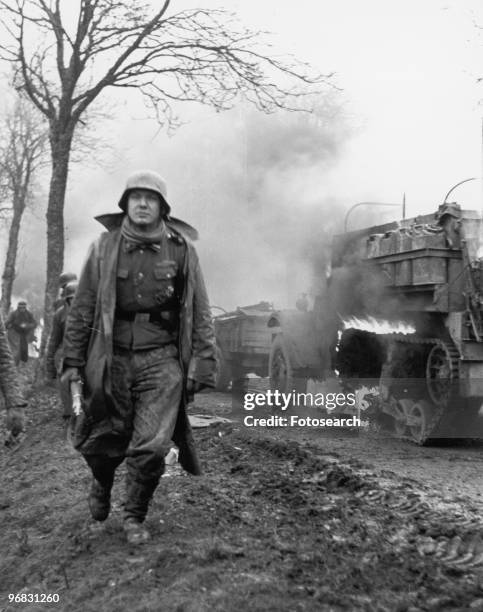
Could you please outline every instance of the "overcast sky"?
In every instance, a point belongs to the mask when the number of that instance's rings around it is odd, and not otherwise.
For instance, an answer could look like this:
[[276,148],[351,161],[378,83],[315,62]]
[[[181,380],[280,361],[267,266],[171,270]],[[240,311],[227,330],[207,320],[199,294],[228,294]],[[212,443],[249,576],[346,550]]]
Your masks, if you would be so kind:
[[[242,20],[255,30],[271,30],[274,48],[307,61],[322,72],[336,72],[334,81],[342,91],[343,116],[334,121],[333,155],[313,155],[305,167],[287,164],[258,173],[259,199],[250,194],[258,164],[256,146],[250,138],[254,121],[251,113],[240,108],[222,116],[196,106],[183,106],[180,116],[188,122],[171,138],[144,119],[146,112],[138,98],[130,97],[114,106],[114,120],[107,123],[105,130],[112,149],[105,154],[109,162],[73,165],[66,206],[67,239],[66,266],[77,270],[89,243],[101,229],[91,219],[94,214],[114,210],[127,172],[148,166],[166,176],[173,212],[201,229],[201,240],[198,245],[213,302],[228,308],[268,298],[280,307],[292,304],[296,294],[309,288],[311,270],[300,265],[302,257],[286,248],[293,239],[304,241],[304,231],[315,241],[312,222],[318,209],[332,215],[331,231],[340,231],[343,212],[357,201],[400,202],[405,191],[410,215],[436,210],[449,188],[460,180],[482,174],[482,90],[476,79],[483,74],[483,29],[483,4],[472,0],[300,0],[293,2],[265,0],[256,3],[228,0],[220,5],[237,12]],[[460,188],[453,194],[465,207],[482,208],[481,181]],[[272,117],[259,122],[259,146],[264,147],[266,134],[273,141],[276,126]],[[261,209],[258,218],[244,214],[250,197]],[[279,145],[289,155],[293,143],[289,138]],[[175,7],[196,6],[195,1],[179,0]]]
[[[355,201],[368,198],[393,201],[407,191],[409,212],[416,214],[422,205],[431,210],[452,184],[471,176],[482,175],[481,105],[482,89],[476,80],[483,72],[483,30],[476,29],[475,22],[483,27],[483,3],[470,0],[363,0],[317,1],[301,0],[296,3],[264,1],[247,11],[251,3],[236,1],[237,10],[254,24],[264,24],[273,30],[286,47],[324,70],[336,70],[337,78],[363,128],[331,176],[334,193]],[[461,190],[461,197],[473,198],[471,204],[481,206],[481,187]]]

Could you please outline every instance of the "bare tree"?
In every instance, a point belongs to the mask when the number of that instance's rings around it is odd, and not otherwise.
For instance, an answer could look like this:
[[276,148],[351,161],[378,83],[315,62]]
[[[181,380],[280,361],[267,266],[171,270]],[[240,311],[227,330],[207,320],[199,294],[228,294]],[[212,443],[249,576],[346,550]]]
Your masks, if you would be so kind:
[[296,109],[298,98],[305,94],[304,88],[330,84],[330,75],[312,74],[308,66],[289,58],[280,58],[270,55],[259,34],[240,25],[232,14],[222,9],[197,8],[170,13],[170,0],[163,0],[155,10],[148,2],[125,0],[80,0],[64,4],[61,12],[60,0],[0,0],[4,15],[4,26],[10,42],[0,46],[2,58],[14,64],[16,70],[15,85],[24,91],[49,121],[52,168],[47,213],[47,277],[45,299],[45,321],[48,334],[59,274],[63,266],[64,234],[64,203],[70,156],[76,129],[90,106],[108,88],[137,90],[145,99],[160,123],[173,127],[177,121],[173,104],[179,101],[195,101],[222,110],[231,108],[241,95],[266,113],[281,108]]
[[16,267],[19,235],[22,217],[27,206],[32,200],[32,186],[35,175],[44,158],[47,139],[47,131],[42,117],[31,105],[28,101],[18,96],[11,111],[7,113],[0,127],[0,177],[1,191],[0,195],[2,203],[0,211],[11,216],[8,237],[8,243],[1,284],[2,295],[0,304],[3,316],[7,316],[10,306],[13,285],[16,274]]

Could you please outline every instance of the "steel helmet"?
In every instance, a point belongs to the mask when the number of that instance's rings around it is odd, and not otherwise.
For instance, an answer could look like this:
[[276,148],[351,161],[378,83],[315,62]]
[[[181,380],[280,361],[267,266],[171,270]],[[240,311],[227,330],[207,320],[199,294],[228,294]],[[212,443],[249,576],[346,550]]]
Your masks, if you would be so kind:
[[78,286],[78,284],[76,281],[72,281],[68,283],[67,283],[64,289],[63,294],[63,298],[65,299],[69,298],[74,297],[75,294]]
[[145,189],[154,192],[160,196],[161,202],[161,207],[165,209],[165,214],[169,214],[171,209],[166,199],[167,197],[167,186],[165,181],[158,173],[148,170],[140,170],[132,174],[128,177],[124,191],[120,199],[118,205],[126,213],[129,192],[134,189]]
[[450,216],[457,219],[461,219],[461,209],[460,205],[455,202],[451,202],[445,203],[439,206],[436,216],[439,224],[442,220],[445,216]]
[[78,280],[77,279],[77,275],[74,273],[68,272],[64,272],[60,275],[59,279],[59,283],[60,287],[64,288],[69,282]]

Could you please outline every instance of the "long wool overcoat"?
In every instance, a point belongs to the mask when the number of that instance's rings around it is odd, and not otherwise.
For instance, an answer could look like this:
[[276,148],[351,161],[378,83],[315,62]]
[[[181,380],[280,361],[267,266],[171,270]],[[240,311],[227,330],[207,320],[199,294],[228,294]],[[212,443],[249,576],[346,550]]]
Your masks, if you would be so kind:
[[[124,214],[105,215],[98,220],[111,230],[104,232],[91,246],[79,280],[79,285],[67,321],[64,343],[64,357],[66,366],[77,365],[84,370],[84,418],[88,426],[95,426],[96,422],[109,420],[110,407],[114,405],[111,386],[111,367],[113,351],[113,325],[116,300],[116,280],[117,262],[121,238],[120,224]],[[168,222],[168,232],[175,235],[176,239],[186,247],[183,267],[184,291],[180,306],[179,357],[184,376],[185,388],[172,441],[180,448],[179,459],[184,469],[193,474],[201,472],[194,445],[191,429],[186,412],[186,382],[188,377],[208,386],[214,386],[216,365],[215,341],[210,308],[197,254],[192,244],[173,228]],[[76,448],[82,452],[82,444]]]
[[25,406],[26,404],[21,391],[20,385],[11,350],[7,339],[7,335],[3,320],[0,314],[0,390],[3,396],[5,408],[7,409],[19,406]]

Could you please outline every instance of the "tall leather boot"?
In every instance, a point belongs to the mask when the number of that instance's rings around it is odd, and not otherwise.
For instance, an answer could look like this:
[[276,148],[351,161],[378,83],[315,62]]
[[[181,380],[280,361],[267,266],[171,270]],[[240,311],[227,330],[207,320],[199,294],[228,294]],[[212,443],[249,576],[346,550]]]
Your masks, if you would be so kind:
[[123,457],[118,457],[114,458],[101,455],[84,456],[92,471],[93,477],[88,498],[88,504],[92,518],[97,521],[106,521],[110,511],[111,491],[114,480],[115,470],[122,461]]
[[149,531],[142,524],[145,519],[151,499],[159,482],[159,478],[151,479],[143,482],[137,481],[128,475],[126,485],[127,492],[124,508],[124,521],[123,526],[128,543],[133,544],[139,544],[149,541],[150,537]]

